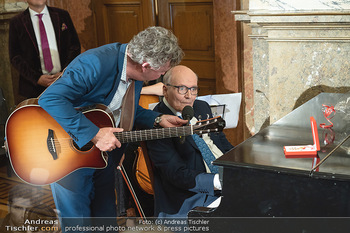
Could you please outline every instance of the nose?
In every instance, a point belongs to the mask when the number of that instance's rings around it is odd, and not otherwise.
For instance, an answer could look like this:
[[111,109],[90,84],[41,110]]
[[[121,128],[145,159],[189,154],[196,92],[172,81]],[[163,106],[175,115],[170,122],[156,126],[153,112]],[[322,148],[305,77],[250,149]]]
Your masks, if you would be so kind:
[[191,94],[189,89],[188,89],[186,94],[185,95],[186,98],[190,98]]

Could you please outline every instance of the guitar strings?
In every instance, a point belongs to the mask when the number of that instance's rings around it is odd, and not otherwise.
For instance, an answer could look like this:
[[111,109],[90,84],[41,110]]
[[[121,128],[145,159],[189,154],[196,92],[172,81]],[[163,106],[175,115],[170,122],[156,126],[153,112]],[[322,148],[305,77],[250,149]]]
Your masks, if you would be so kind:
[[[156,139],[176,137],[181,136],[192,135],[194,129],[197,129],[203,126],[202,124],[198,125],[192,125],[188,126],[176,127],[172,128],[172,127],[167,128],[151,129],[131,131],[117,132],[113,134],[118,138],[121,143],[132,142],[152,140]],[[73,143],[73,138],[61,138],[59,139],[53,139],[54,144],[62,149],[71,148]],[[207,131],[210,132],[210,130]]]

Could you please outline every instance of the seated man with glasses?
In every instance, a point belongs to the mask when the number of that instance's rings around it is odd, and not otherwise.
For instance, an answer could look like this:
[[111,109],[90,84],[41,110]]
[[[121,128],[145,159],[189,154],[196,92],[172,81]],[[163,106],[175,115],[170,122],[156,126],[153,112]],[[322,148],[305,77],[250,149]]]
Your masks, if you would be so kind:
[[[214,156],[210,161],[204,161],[203,155],[192,136],[186,136],[184,141],[182,138],[173,138],[151,141],[147,141],[147,146],[149,155],[154,165],[154,178],[155,208],[154,215],[157,217],[187,217],[188,212],[192,209],[198,206],[206,207],[216,201],[221,188],[217,167],[215,171],[211,171],[212,164],[206,165],[234,147],[226,140],[226,136],[221,132],[217,133],[203,134],[202,138]],[[190,124],[195,124],[198,119],[204,120],[208,118],[212,118],[212,113],[210,107],[206,102],[196,99],[198,92],[198,77],[192,70],[185,66],[178,65],[169,70],[165,75],[163,79],[163,89],[164,99],[153,109],[164,114],[171,114],[181,116],[183,108],[188,105],[192,106],[194,111],[194,117],[190,120]]]

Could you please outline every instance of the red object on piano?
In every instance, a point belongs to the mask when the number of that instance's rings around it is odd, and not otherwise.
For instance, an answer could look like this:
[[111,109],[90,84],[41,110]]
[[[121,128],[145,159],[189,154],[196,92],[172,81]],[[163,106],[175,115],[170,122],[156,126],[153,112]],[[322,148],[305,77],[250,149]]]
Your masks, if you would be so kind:
[[311,126],[313,139],[314,144],[312,145],[289,146],[284,146],[284,153],[286,158],[315,158],[316,155],[317,157],[317,152],[320,150],[320,146],[316,121],[313,117],[310,117]]

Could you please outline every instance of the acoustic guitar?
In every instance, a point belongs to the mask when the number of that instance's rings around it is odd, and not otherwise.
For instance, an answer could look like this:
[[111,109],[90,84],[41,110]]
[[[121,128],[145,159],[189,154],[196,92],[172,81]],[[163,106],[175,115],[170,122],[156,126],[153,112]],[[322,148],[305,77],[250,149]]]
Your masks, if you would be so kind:
[[[7,147],[11,164],[16,174],[25,182],[35,185],[46,185],[57,181],[76,170],[82,168],[94,168],[101,169],[106,167],[107,163],[107,154],[101,151],[91,142],[80,148],[76,145],[74,141],[56,121],[43,109],[37,103],[37,101],[29,101],[25,104],[19,105],[11,114],[6,123],[5,130]],[[208,120],[200,121],[195,125],[178,127],[128,131],[118,132],[114,133],[118,140],[122,143],[134,142],[199,134],[222,131],[225,126],[225,121],[220,117],[216,117]],[[106,106],[100,104],[93,107],[81,109],[82,113],[92,122],[100,128],[105,127],[114,127],[113,116]]]

